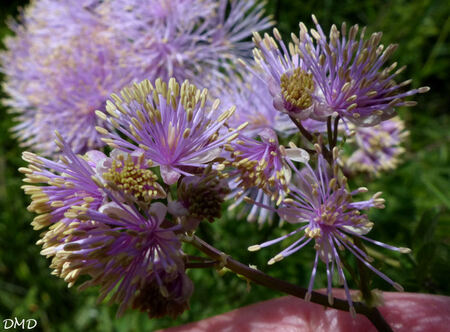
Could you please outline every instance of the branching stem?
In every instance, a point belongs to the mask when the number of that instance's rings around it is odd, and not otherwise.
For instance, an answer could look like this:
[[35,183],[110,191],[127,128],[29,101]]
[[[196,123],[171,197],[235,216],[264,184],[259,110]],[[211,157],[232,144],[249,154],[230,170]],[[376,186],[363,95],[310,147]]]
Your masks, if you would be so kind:
[[301,133],[310,143],[314,144],[315,142],[313,135],[306,130],[301,123],[302,122],[292,116],[290,116],[290,118],[294,123],[297,127]]
[[[194,246],[213,260],[218,261],[222,261],[225,267],[235,273],[243,276],[254,283],[285,293],[298,297],[303,299],[307,293],[307,289],[295,285],[270,276],[256,269],[252,268],[233,259],[196,236],[193,236],[186,241]],[[371,308],[360,302],[354,302],[354,307],[356,312],[365,316],[371,321],[378,331],[393,331],[385,320],[377,308]],[[314,303],[344,311],[349,311],[349,306],[346,300],[334,298],[332,306],[328,302],[328,298],[326,295],[313,291],[311,295],[310,301]]]

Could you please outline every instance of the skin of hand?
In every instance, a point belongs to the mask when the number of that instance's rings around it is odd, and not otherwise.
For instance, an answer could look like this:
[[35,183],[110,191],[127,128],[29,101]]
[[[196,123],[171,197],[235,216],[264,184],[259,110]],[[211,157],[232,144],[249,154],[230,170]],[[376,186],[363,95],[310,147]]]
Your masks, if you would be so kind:
[[[254,304],[200,321],[177,327],[163,330],[167,332],[204,332],[233,331],[245,332],[250,331],[267,332],[271,331],[284,332],[292,331],[319,332],[346,332],[351,331],[376,332],[375,328],[366,317],[359,315],[354,318],[347,312],[331,309],[290,296],[283,297]],[[410,293],[396,293],[384,292],[383,296],[385,304],[378,309],[394,331],[423,332],[429,331],[436,332],[450,331],[450,297],[434,295]],[[336,289],[335,296],[341,297],[343,293]]]

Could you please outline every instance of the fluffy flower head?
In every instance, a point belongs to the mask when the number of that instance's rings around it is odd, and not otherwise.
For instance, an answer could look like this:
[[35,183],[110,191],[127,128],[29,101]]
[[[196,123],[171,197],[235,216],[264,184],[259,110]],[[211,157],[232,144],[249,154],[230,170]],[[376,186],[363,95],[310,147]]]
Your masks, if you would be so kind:
[[376,126],[370,127],[355,127],[354,140],[358,147],[345,162],[345,166],[354,171],[359,171],[368,172],[377,175],[381,172],[395,168],[399,162],[400,155],[404,152],[404,148],[400,146],[407,136],[408,132],[404,130],[404,124],[402,120],[397,117],[382,122]]
[[[116,201],[111,197],[113,201],[102,206],[98,211],[80,206],[71,206],[72,219],[83,221],[67,224],[61,223],[47,232],[40,242],[43,246],[42,254],[53,258],[51,266],[55,269],[53,273],[63,278],[71,285],[75,283],[79,275],[87,274],[92,279],[81,285],[82,289],[92,286],[101,286],[99,300],[103,300],[106,296],[111,295],[110,302],[120,303],[118,315],[131,306],[142,291],[148,286],[149,280],[154,280],[154,287],[158,288],[161,293],[162,297],[170,297],[165,282],[168,278],[162,278],[162,275],[183,273],[183,264],[181,258],[180,243],[174,231],[180,226],[163,227],[166,209],[162,203],[153,203],[147,214],[143,215],[131,206]],[[152,308],[148,306],[141,306],[153,317]]]
[[337,251],[346,249],[370,269],[397,289],[401,289],[401,287],[371,265],[372,259],[354,243],[353,237],[361,238],[386,248],[403,252],[410,252],[405,248],[396,248],[370,239],[364,236],[373,226],[365,214],[361,214],[360,210],[366,210],[373,207],[378,208],[384,208],[384,200],[379,198],[380,193],[375,194],[371,199],[363,201],[353,201],[352,197],[357,194],[366,192],[367,188],[360,188],[351,192],[347,190],[345,178],[339,175],[336,161],[338,152],[334,149],[334,166],[331,174],[323,155],[319,155],[317,169],[313,170],[308,164],[300,171],[293,167],[295,171],[295,178],[292,182],[289,196],[283,200],[280,206],[276,211],[282,219],[292,224],[299,225],[297,229],[279,238],[249,247],[249,251],[255,251],[282,241],[287,238],[297,238],[294,242],[270,260],[268,264],[273,264],[295,253],[309,243],[313,241],[316,254],[306,299],[309,299],[313,286],[319,258],[325,263],[327,272],[329,301],[332,300],[331,282],[335,271],[343,282],[349,304],[352,308],[352,304],[342,265],[342,254]]
[[345,22],[339,31],[334,24],[331,28],[328,39],[314,15],[313,20],[316,28],[309,31],[304,24],[300,22],[300,35],[298,39],[294,36],[294,42],[307,70],[312,76],[314,83],[317,88],[313,97],[321,107],[315,108],[316,116],[327,116],[335,112],[357,125],[372,126],[395,115],[395,108],[401,106],[412,106],[417,103],[410,101],[405,101],[405,97],[428,91],[428,87],[414,89],[404,92],[402,88],[410,84],[410,80],[398,84],[393,80],[405,69],[403,67],[393,72],[398,63],[386,66],[386,62],[398,46],[393,44],[389,45],[385,48],[381,43],[382,32],[373,33],[367,40],[365,36],[365,28],[362,28],[358,36],[359,26],[355,25],[347,29]]
[[260,70],[256,71],[250,67],[249,70],[266,82],[273,99],[273,105],[277,110],[301,120],[309,119],[314,109],[312,95],[315,88],[311,75],[307,72],[301,59],[292,43],[289,46],[289,51],[282,39],[280,34],[275,27],[274,32],[275,39],[266,34],[263,39],[258,33],[254,33],[253,40],[256,46],[253,52],[256,63]]
[[287,190],[291,175],[290,170],[284,159],[285,150],[280,149],[277,137],[274,131],[270,129],[265,129],[259,135],[262,141],[260,141],[243,136],[229,147],[231,154],[231,162],[225,161],[225,165],[229,165],[237,170],[231,172],[231,178],[235,175],[234,181],[237,182],[237,188],[244,191],[251,188],[256,187],[262,190],[274,200],[281,199]]
[[[181,226],[166,219],[167,206],[159,202],[149,204],[146,194],[165,194],[152,175],[142,181],[151,180],[152,189],[147,188],[148,182],[135,184],[141,187],[142,195],[136,195],[132,181],[121,180],[136,180],[133,176],[145,177],[146,172],[139,174],[142,158],[130,156],[125,159],[123,153],[115,151],[110,159],[98,151],[90,151],[83,156],[75,155],[68,144],[60,135],[57,143],[62,151],[59,162],[51,161],[28,152],[24,152],[24,159],[30,163],[29,167],[19,169],[27,175],[25,181],[33,185],[24,185],[25,192],[31,195],[32,201],[28,209],[39,214],[33,222],[34,229],[45,229],[43,236],[38,242],[42,247],[41,254],[52,258],[51,268],[54,274],[62,278],[72,287],[82,274],[92,278],[79,287],[100,286],[100,301],[109,296],[110,302],[120,303],[118,315],[122,314],[125,309],[132,307],[145,311],[152,317],[164,315],[176,316],[187,308],[187,302],[192,292],[192,284],[185,275],[180,242],[177,233],[181,230]],[[151,291],[154,296],[150,301],[144,297]]]
[[142,151],[137,151],[133,154],[128,154],[118,150],[112,150],[110,157],[106,157],[97,164],[96,170],[105,183],[107,187],[120,192],[136,201],[141,201],[148,202],[154,199],[167,197],[165,191],[157,181],[159,177],[149,168],[154,165],[150,160],[144,161],[144,156]]
[[235,63],[238,57],[248,58],[252,45],[244,39],[250,36],[253,30],[263,30],[271,26],[269,18],[264,16],[263,3],[258,4],[255,0],[246,1],[238,0],[216,0],[212,1],[194,0],[167,0],[125,1],[117,1],[105,2],[101,7],[110,29],[125,43],[129,43],[133,54],[130,60],[144,66],[144,78],[148,78],[153,81],[160,77],[167,82],[172,76],[181,82],[187,79],[199,86],[204,82],[205,77],[212,76],[216,79],[223,76],[220,70],[233,71],[231,63]]
[[398,63],[385,67],[387,60],[398,46],[390,45],[385,48],[380,44],[382,33],[373,33],[369,39],[364,39],[365,27],[358,36],[359,27],[355,25],[348,30],[344,22],[340,31],[333,24],[328,40],[314,15],[313,18],[316,27],[309,32],[304,24],[300,23],[300,36],[292,35],[292,41],[289,45],[289,50],[283,42],[280,33],[274,28],[274,38],[266,34],[263,39],[258,33],[254,34],[254,41],[257,47],[254,51],[255,60],[263,72],[262,76],[266,79],[277,109],[301,120],[311,118],[322,121],[336,113],[342,117],[360,126],[372,126],[395,115],[395,108],[401,106],[412,106],[417,103],[411,101],[404,101],[406,97],[419,93],[427,92],[430,88],[424,87],[403,92],[403,88],[412,81],[397,83],[393,80],[403,71],[403,67],[392,73]]
[[[289,185],[291,178],[291,171],[286,159],[302,162],[308,162],[309,156],[305,150],[298,148],[293,144],[287,149],[279,145],[278,138],[273,130],[266,128],[259,133],[259,140],[242,136],[236,141],[227,146],[227,149],[230,153],[229,160],[224,161],[222,165],[231,167],[231,171],[228,173],[230,181],[229,181],[232,191],[228,198],[233,198],[237,201],[230,206],[231,209],[241,203],[245,196],[251,196],[258,202],[269,204],[273,201],[279,204],[289,191]],[[261,212],[257,203],[252,208],[248,216],[247,220],[254,221],[259,214],[258,223],[262,224],[270,214]]]
[[128,88],[123,89],[120,96],[112,94],[114,102],[108,101],[106,108],[110,116],[97,111],[99,118],[105,121],[118,130],[125,138],[116,133],[110,132],[98,126],[98,131],[106,136],[104,141],[113,147],[131,153],[138,149],[142,149],[146,159],[151,160],[160,167],[162,177],[167,184],[174,184],[181,175],[191,175],[190,169],[198,167],[203,168],[220,156],[224,145],[238,136],[238,130],[242,129],[246,124],[236,129],[227,130],[223,128],[227,120],[233,113],[235,107],[224,111],[219,108],[220,103],[217,99],[211,105],[208,101],[208,93],[206,89],[200,91],[186,80],[180,87],[175,79],[171,79],[168,85],[160,80],[156,80],[155,87],[147,80]]
[[[97,27],[86,26],[83,34],[67,37],[64,43],[53,48],[46,48],[47,44],[43,39],[32,40],[33,44],[27,48],[27,54],[18,54],[12,49],[8,55],[15,58],[14,64],[6,69],[9,77],[5,88],[11,97],[7,103],[13,110],[19,123],[13,129],[23,145],[47,155],[56,153],[56,146],[53,141],[53,131],[58,130],[71,146],[76,154],[104,145],[94,127],[102,122],[95,117],[95,110],[104,108],[106,100],[111,93],[120,89],[131,81],[137,68],[130,67],[126,61],[127,57],[123,48],[106,35]],[[26,69],[25,75],[18,72],[22,68]]]

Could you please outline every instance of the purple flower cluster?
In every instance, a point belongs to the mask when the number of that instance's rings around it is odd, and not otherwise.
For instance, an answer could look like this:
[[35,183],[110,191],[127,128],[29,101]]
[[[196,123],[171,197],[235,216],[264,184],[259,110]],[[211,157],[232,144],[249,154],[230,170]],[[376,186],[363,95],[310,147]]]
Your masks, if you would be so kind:
[[[35,230],[39,230],[57,222],[61,221],[69,223],[64,214],[74,205],[83,205],[98,209],[102,204],[104,200],[103,195],[94,179],[97,157],[95,153],[89,153],[83,158],[76,156],[67,143],[63,141],[61,136],[59,136],[57,143],[62,152],[60,160],[56,162],[36,155],[30,152],[23,152],[23,159],[31,165],[27,168],[21,168],[20,171],[26,175],[24,182],[28,183],[22,187],[27,195],[31,195],[32,201],[28,209],[40,215],[33,220],[32,225]],[[48,186],[37,186],[38,183],[46,183]]]
[[[69,143],[57,132],[56,144],[60,150],[59,161],[53,161],[29,152],[23,153],[23,158],[30,165],[19,170],[26,175],[24,190],[32,199],[29,210],[38,214],[32,223],[35,229],[46,229],[38,243],[42,245],[42,254],[53,259],[51,265],[54,274],[64,279],[71,287],[82,274],[91,278],[79,287],[100,286],[100,301],[106,299],[119,305],[118,316],[131,307],[148,313],[149,317],[171,316],[176,317],[188,308],[188,301],[193,289],[192,283],[185,273],[185,255],[181,249],[181,237],[187,232],[194,230],[202,220],[212,221],[220,216],[221,206],[229,190],[223,175],[219,172],[220,164],[215,159],[220,157],[224,146],[236,138],[240,129],[226,129],[228,119],[235,110],[218,111],[220,100],[210,101],[206,89],[201,91],[187,81],[180,86],[174,78],[168,84],[158,79],[154,86],[147,80],[121,91],[122,99],[113,93],[114,104],[108,101],[109,118],[103,113],[97,112],[100,120],[117,129],[125,139],[100,127],[96,127],[106,142],[116,148],[107,157],[103,152],[92,150],[82,156],[75,154]],[[168,184],[174,184],[181,176],[175,196],[168,194]],[[165,183],[158,177],[157,166]],[[134,139],[134,144],[127,141]]]
[[[276,28],[273,37],[253,33],[255,63],[248,59],[251,44],[246,40],[252,30],[264,30],[273,24],[264,15],[263,4],[252,0],[123,0],[109,1],[87,0],[78,2],[41,0],[24,12],[21,24],[11,23],[16,36],[7,41],[8,51],[0,54],[4,72],[8,78],[5,88],[18,123],[13,129],[23,145],[60,159],[56,162],[26,151],[22,157],[30,166],[19,169],[26,176],[23,188],[32,201],[28,209],[38,214],[31,224],[36,230],[45,229],[41,239],[42,254],[52,259],[52,272],[73,286],[81,275],[91,278],[79,287],[100,286],[100,299],[119,304],[118,316],[130,307],[146,312],[150,317],[177,316],[188,308],[193,286],[186,273],[187,268],[221,263],[205,259],[190,265],[193,258],[182,251],[181,241],[194,242],[193,234],[202,221],[212,222],[221,216],[224,201],[234,199],[229,210],[244,202],[250,203],[243,209],[248,221],[257,221],[260,226],[275,215],[297,228],[285,235],[247,248],[253,252],[291,238],[293,242],[267,262],[271,265],[295,253],[310,243],[314,243],[315,257],[306,299],[310,299],[320,260],[325,262],[329,303],[333,303],[332,280],[336,275],[344,286],[351,313],[354,309],[344,269],[344,251],[350,252],[359,262],[400,291],[402,287],[376,269],[360,240],[402,253],[410,252],[408,248],[397,248],[365,237],[374,225],[362,211],[385,206],[379,192],[367,200],[355,201],[354,196],[369,191],[364,187],[351,191],[341,170],[377,172],[394,167],[403,149],[398,145],[407,134],[401,121],[393,118],[397,107],[415,105],[406,97],[428,91],[427,87],[403,91],[410,81],[399,83],[394,81],[403,69],[386,63],[397,46],[381,46],[381,32],[365,38],[365,29],[332,26],[328,38],[314,16],[315,29],[308,30],[301,22],[299,36],[292,35],[292,42],[286,46]],[[348,158],[338,157],[339,132],[352,132],[358,149]],[[106,144],[113,150],[107,155],[97,150]],[[67,28],[59,35],[62,17]],[[299,148],[294,142],[305,143],[305,149]],[[53,141],[54,128],[58,139]]]
[[351,171],[359,171],[371,173],[375,175],[379,175],[383,171],[394,169],[398,165],[400,155],[405,151],[401,144],[409,134],[405,129],[403,121],[400,118],[397,117],[384,121],[377,125],[372,127],[354,127],[354,138],[357,148],[345,161],[345,166]]
[[309,300],[317,272],[319,259],[325,263],[328,282],[327,291],[330,304],[332,303],[332,280],[335,272],[343,284],[349,304],[353,312],[352,302],[342,263],[342,251],[346,249],[371,270],[399,290],[403,290],[400,286],[370,264],[372,258],[354,242],[353,238],[360,238],[382,247],[404,253],[411,252],[406,248],[396,248],[363,236],[371,230],[373,223],[369,221],[365,214],[361,214],[361,210],[384,207],[384,199],[379,197],[381,193],[374,194],[369,200],[361,201],[353,201],[353,196],[359,193],[367,192],[367,188],[360,188],[350,192],[346,186],[346,178],[338,174],[337,157],[337,152],[335,148],[333,166],[329,166],[321,154],[319,154],[316,171],[307,164],[300,171],[290,162],[292,168],[295,172],[295,177],[289,188],[289,194],[277,209],[262,205],[252,200],[246,199],[265,208],[276,211],[281,218],[291,224],[300,226],[293,231],[273,240],[249,247],[249,251],[256,251],[275,244],[289,238],[294,238],[293,242],[267,263],[271,265],[295,253],[312,241],[316,253],[310,281],[305,299]]
[[47,155],[53,154],[57,148],[53,141],[53,131],[57,128],[76,153],[83,153],[89,150],[103,145],[95,129],[97,122],[94,111],[103,107],[108,96],[130,82],[140,67],[131,67],[127,60],[127,50],[108,35],[103,25],[87,4],[91,2],[80,2],[71,8],[69,1],[62,2],[45,1],[36,3],[25,12],[23,25],[13,25],[17,36],[6,41],[9,51],[1,54],[2,70],[6,75],[5,91],[10,95],[6,103],[16,115],[17,124],[13,129],[17,137],[23,145]]
[[[90,276],[90,280],[81,285],[81,289],[91,286],[100,286],[100,301],[108,297],[111,302],[119,304],[118,316],[131,307],[147,312],[151,318],[166,315],[177,316],[188,307],[188,301],[193,289],[192,284],[185,274],[180,241],[177,234],[181,231],[181,225],[172,222],[166,217],[167,208],[163,203],[150,201],[148,192],[153,193],[152,198],[165,197],[165,192],[157,182],[153,172],[147,167],[142,168],[142,158],[133,158],[113,151],[111,158],[98,151],[91,151],[82,157],[74,154],[69,145],[59,136],[58,145],[61,149],[60,162],[55,162],[25,151],[23,158],[30,163],[29,167],[20,169],[26,176],[24,190],[32,199],[29,210],[39,214],[32,223],[35,229],[48,228],[38,242],[43,247],[41,254],[52,258],[53,274],[63,278],[71,287],[81,275]],[[141,195],[136,195],[134,189],[141,187]],[[145,299],[151,293],[153,298]]]
[[238,131],[245,127],[245,123],[236,129],[227,129],[223,127],[235,110],[234,106],[227,110],[223,110],[218,99],[211,103],[208,99],[208,91],[205,89],[201,91],[187,81],[180,86],[173,77],[168,84],[158,79],[154,86],[147,80],[133,86],[123,89],[121,93],[122,98],[115,94],[111,95],[114,102],[108,101],[106,108],[109,116],[101,112],[97,112],[98,117],[117,130],[117,132],[111,132],[102,127],[97,127],[98,131],[105,136],[104,141],[112,147],[131,153],[138,149],[142,149],[145,157],[160,166],[160,171],[165,183],[170,185],[175,183],[181,175],[192,175],[192,169],[199,168],[204,168],[211,162],[220,157],[224,145],[238,137]]
[[12,22],[10,26],[16,35],[5,42],[8,50],[0,54],[1,71],[6,74],[7,80],[4,87],[9,96],[6,103],[16,115],[17,125],[12,129],[22,145],[45,155],[53,155],[56,149],[52,136],[53,131],[57,129],[76,153],[84,153],[88,150],[104,146],[94,127],[103,124],[93,113],[98,109],[103,110],[109,95],[136,80],[149,79],[153,81],[160,77],[166,81],[173,77],[181,82],[187,78],[202,87],[208,79],[225,80],[224,71],[234,71],[238,57],[249,58],[252,45],[245,40],[254,29],[261,30],[271,26],[270,18],[264,17],[263,5],[254,1],[232,0],[169,0],[148,0],[144,1],[126,0],[109,1],[85,0],[76,2],[43,0],[35,2],[24,11],[20,23]]
[[252,0],[248,1],[236,0],[216,0],[212,1],[194,0],[154,0],[150,1],[124,0],[105,2],[101,9],[114,35],[121,39],[123,43],[128,44],[132,55],[130,59],[138,65],[144,67],[142,79],[147,78],[153,81],[160,77],[167,82],[172,76],[180,82],[187,79],[199,86],[205,86],[206,77],[223,80],[224,76],[219,69],[224,68],[229,72],[238,57],[249,58],[251,54],[252,43],[245,40],[251,35],[252,31],[261,31],[272,25],[268,17],[264,17],[263,4]]
[[[153,203],[147,211],[143,214],[131,205],[124,204],[112,198],[112,202],[103,205],[99,210],[82,207],[72,206],[69,217],[76,223],[80,220],[88,220],[76,226],[73,232],[70,223],[68,228],[70,235],[66,238],[62,236],[61,242],[54,243],[50,240],[63,234],[53,234],[55,230],[50,230],[42,241],[49,247],[43,249],[42,254],[55,256],[52,263],[55,267],[55,271],[69,283],[74,282],[80,273],[91,275],[92,279],[83,284],[80,288],[101,285],[99,301],[104,299],[113,292],[110,302],[120,303],[118,315],[130,306],[147,309],[150,317],[158,317],[159,314],[152,311],[153,307],[146,305],[144,299],[139,299],[140,294],[148,292],[152,288],[159,289],[160,297],[167,301],[186,302],[192,291],[192,286],[190,282],[186,283],[180,275],[184,270],[184,264],[181,255],[181,244],[175,232],[180,229],[179,225],[164,225],[167,210],[166,206],[159,202]],[[170,293],[174,279],[179,283],[185,283],[188,289],[182,292],[187,297],[181,297],[176,293]],[[185,310],[179,312],[166,312],[163,314],[176,316]],[[61,267],[59,261],[65,262]]]
[[[246,197],[250,197],[260,203],[268,205],[279,204],[283,198],[289,191],[288,185],[291,179],[291,170],[285,159],[301,162],[307,162],[309,159],[309,154],[304,150],[297,147],[291,141],[289,149],[279,144],[278,138],[274,130],[270,128],[260,129],[257,135],[251,136],[257,131],[247,130],[243,130],[238,140],[227,145],[225,149],[229,152],[224,155],[225,161],[222,162],[222,168],[229,168],[230,170],[227,175],[231,192],[227,199],[233,198],[235,202],[229,206],[230,211],[242,203]],[[258,224],[263,225],[267,220],[271,221],[272,217],[271,213],[261,209],[258,205],[244,207],[243,212],[247,214],[247,220],[251,222],[258,220]]]
[[301,120],[311,118],[322,121],[334,114],[360,126],[372,126],[395,115],[395,108],[401,106],[414,106],[416,102],[404,101],[406,97],[419,93],[427,92],[430,88],[424,87],[403,92],[402,89],[409,84],[410,80],[398,83],[393,80],[403,71],[403,67],[393,72],[398,63],[385,67],[386,62],[398,46],[390,45],[385,48],[380,44],[382,33],[375,33],[365,40],[365,28],[360,30],[357,24],[347,29],[345,22],[339,31],[333,24],[328,39],[314,15],[313,17],[316,28],[309,31],[304,24],[300,23],[300,36],[292,35],[293,43],[289,44],[289,50],[282,41],[280,33],[274,28],[275,39],[266,34],[263,38],[255,32],[254,38],[257,48],[254,52],[256,61],[264,73],[262,77],[267,81],[276,108]]

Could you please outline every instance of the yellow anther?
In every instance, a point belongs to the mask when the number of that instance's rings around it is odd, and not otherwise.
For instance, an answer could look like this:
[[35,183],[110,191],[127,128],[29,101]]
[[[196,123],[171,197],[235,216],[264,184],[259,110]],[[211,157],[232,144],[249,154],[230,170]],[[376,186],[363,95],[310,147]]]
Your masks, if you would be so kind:
[[294,69],[292,74],[288,74],[286,73],[281,76],[281,88],[282,94],[286,102],[290,103],[295,107],[301,110],[305,109],[311,106],[312,102],[311,94],[314,90],[314,83],[312,78],[312,74],[308,74],[300,68]]
[[118,160],[113,160],[111,168],[103,174],[103,178],[124,192],[132,195],[137,199],[142,199],[149,202],[152,198],[160,197],[164,194],[162,189],[157,182],[157,177],[150,169],[142,169],[139,164],[135,164],[131,156],[127,156],[126,161],[121,158],[122,162]]

